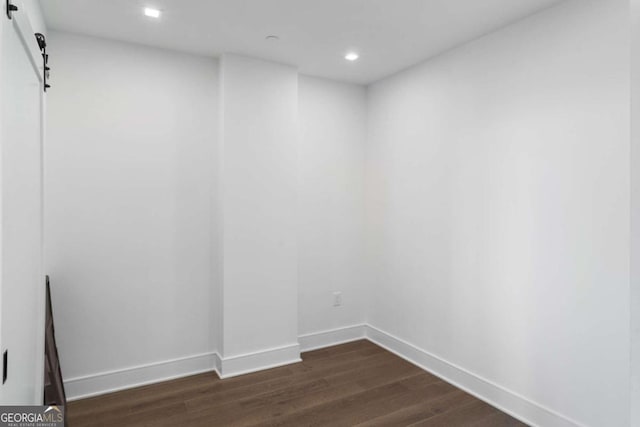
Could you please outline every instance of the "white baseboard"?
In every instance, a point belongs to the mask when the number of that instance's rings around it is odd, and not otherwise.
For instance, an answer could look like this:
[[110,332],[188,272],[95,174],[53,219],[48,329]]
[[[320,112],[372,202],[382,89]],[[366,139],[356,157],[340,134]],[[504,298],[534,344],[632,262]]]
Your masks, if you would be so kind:
[[370,325],[362,324],[302,335],[299,339],[300,344],[294,344],[262,351],[222,358],[216,353],[209,353],[76,378],[65,381],[65,386],[69,402],[75,400],[205,372],[217,373],[219,377],[223,379],[281,366],[301,361],[299,352],[323,348],[361,339],[367,339],[427,371],[532,426],[557,427],[584,427],[582,424],[522,396],[390,334]]
[[366,338],[366,325],[362,324],[344,327],[312,333],[299,336],[300,350],[304,352],[332,346]]
[[165,381],[206,372],[210,372],[222,379],[281,366],[301,361],[299,344],[291,345],[253,353],[223,358],[218,354],[214,352],[143,365],[74,378],[64,381],[68,401],[72,401]]
[[501,386],[481,377],[405,341],[367,324],[366,329],[367,339],[425,370],[435,375],[529,425],[533,426],[556,427],[583,427],[583,425]]
[[222,366],[222,361],[221,357],[218,353],[214,353],[214,370],[218,377],[221,378]]
[[226,357],[222,357],[221,362],[220,378],[223,379],[250,373],[282,366],[294,363],[301,362],[300,353],[300,347],[298,343],[289,345],[245,354]]
[[206,353],[197,355],[117,370],[91,375],[69,379],[64,382],[68,401],[76,400],[155,383],[206,372],[215,372],[216,366],[217,353]]

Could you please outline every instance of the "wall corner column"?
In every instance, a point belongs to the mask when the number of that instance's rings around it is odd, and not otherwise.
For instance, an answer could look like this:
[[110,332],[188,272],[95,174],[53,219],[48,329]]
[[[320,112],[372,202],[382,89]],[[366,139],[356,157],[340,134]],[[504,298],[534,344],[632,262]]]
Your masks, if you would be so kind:
[[223,378],[300,361],[298,340],[297,235],[297,125],[298,73],[297,68],[234,54],[224,54],[220,61],[220,81],[219,200],[221,210],[219,236],[221,243],[219,258],[221,264],[222,334],[220,347],[221,365],[220,373]]

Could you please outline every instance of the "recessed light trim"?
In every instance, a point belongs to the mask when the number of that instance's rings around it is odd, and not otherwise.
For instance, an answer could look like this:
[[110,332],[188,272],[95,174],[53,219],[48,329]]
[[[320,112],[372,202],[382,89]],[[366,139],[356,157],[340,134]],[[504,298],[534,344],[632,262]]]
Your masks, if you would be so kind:
[[359,58],[359,54],[355,52],[348,52],[345,56],[344,58],[347,60],[352,62],[358,60]]
[[157,9],[146,7],[145,9],[144,7],[144,12],[145,16],[153,18],[159,18],[161,14],[161,11]]
[[280,40],[279,36],[275,35],[269,35],[265,37],[265,40],[270,41],[278,41]]

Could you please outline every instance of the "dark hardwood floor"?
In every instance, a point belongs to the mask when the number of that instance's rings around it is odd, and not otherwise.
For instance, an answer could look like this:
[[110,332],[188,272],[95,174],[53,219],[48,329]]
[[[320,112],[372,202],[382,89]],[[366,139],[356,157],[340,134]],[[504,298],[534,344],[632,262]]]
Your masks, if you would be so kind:
[[484,427],[525,425],[502,412],[373,344],[363,340],[302,354],[304,362],[252,374],[221,380],[212,372],[69,403],[68,408],[69,427],[96,426],[104,427],[163,426],[312,426],[471,426]]

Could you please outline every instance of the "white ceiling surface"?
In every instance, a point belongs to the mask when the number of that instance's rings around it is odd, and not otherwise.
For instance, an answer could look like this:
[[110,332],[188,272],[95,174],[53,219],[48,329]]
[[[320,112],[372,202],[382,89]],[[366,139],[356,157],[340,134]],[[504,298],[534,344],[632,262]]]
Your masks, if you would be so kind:
[[[373,82],[467,41],[471,40],[552,5],[561,0],[41,0],[48,28],[213,56],[228,52],[243,54],[298,66],[301,73],[364,84]],[[163,11],[161,18],[157,20],[143,16],[143,7],[155,7]],[[352,49],[360,54],[360,60],[353,62],[344,61],[344,54]],[[266,41],[265,36],[274,34],[280,37],[279,41]]]

